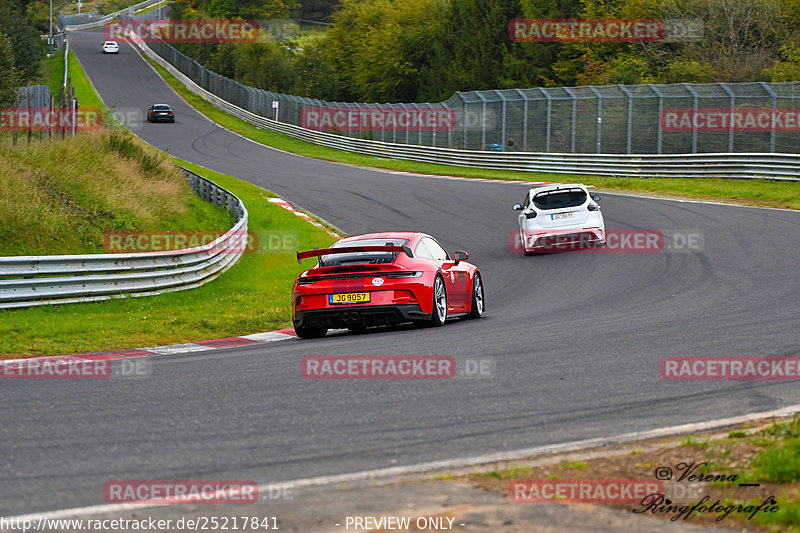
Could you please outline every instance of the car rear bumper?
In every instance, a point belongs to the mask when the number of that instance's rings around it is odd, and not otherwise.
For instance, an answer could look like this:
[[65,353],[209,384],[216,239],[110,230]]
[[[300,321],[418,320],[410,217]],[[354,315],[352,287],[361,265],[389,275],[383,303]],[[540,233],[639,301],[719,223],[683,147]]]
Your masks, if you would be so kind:
[[151,116],[151,121],[158,122],[170,122],[174,121],[174,117],[155,116]]
[[529,232],[525,235],[524,245],[526,251],[539,252],[588,249],[601,245],[605,243],[605,231],[599,228],[573,228],[556,231],[538,232],[535,233]]
[[422,312],[418,304],[403,304],[401,305],[394,305],[372,306],[368,305],[358,306],[348,306],[337,309],[296,310],[295,325],[336,329],[352,327],[367,327],[392,325],[407,322],[430,320],[431,314]]

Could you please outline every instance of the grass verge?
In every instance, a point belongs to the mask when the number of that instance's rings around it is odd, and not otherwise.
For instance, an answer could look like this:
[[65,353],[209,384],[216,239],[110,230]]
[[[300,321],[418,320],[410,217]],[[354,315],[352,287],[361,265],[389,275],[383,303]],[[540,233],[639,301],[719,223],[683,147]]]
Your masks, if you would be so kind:
[[229,212],[202,200],[191,191],[185,179],[162,153],[133,139],[127,133],[100,131],[59,139],[47,139],[14,147],[8,139],[0,143],[0,190],[5,191],[0,197],[0,255],[39,255],[103,253],[104,236],[107,232],[138,231],[225,231],[235,223]]
[[[289,296],[294,278],[305,268],[297,264],[294,253],[299,248],[325,247],[334,240],[330,235],[268,200],[273,194],[230,176],[211,171],[186,162],[178,161],[182,165],[210,179],[237,195],[249,210],[249,229],[257,233],[262,244],[257,253],[247,253],[229,270],[215,280],[197,289],[141,298],[126,298],[94,303],[0,311],[0,358],[75,353],[171,344],[255,333],[290,326],[291,309]],[[290,248],[267,249],[264,245],[270,242],[270,235],[295,244]],[[87,324],[91,325],[92,335],[87,335]]]
[[432,164],[367,156],[333,149],[298,140],[282,134],[259,128],[219,110],[189,90],[161,66],[146,57],[146,59],[176,92],[199,111],[220,125],[260,143],[300,155],[363,167],[395,170],[425,174],[433,174],[504,180],[515,180],[569,182],[580,182],[613,192],[663,196],[675,198],[715,201],[769,207],[800,209],[800,184],[792,182],[756,179],[702,178],[618,178],[562,174],[503,171]]
[[63,50],[58,50],[51,57],[42,59],[41,77],[39,83],[49,86],[54,98],[57,99],[63,82],[64,72],[64,57]]
[[[663,494],[668,501],[649,507],[651,499],[645,502],[602,504],[624,511],[701,526],[771,533],[800,531],[800,416],[789,419],[761,422],[732,429],[725,434],[714,436],[706,434],[666,439],[641,448],[625,449],[621,452],[576,460],[558,457],[528,464],[517,462],[489,472],[451,477],[457,481],[466,481],[476,486],[508,494],[512,480],[539,480],[538,487],[543,487],[547,480],[577,481],[600,480],[632,480],[655,482],[655,471],[670,468],[671,479],[663,481]],[[705,499],[705,511],[691,510],[694,504]],[[563,503],[585,504],[594,502],[570,500]],[[759,511],[753,512],[762,502],[771,502]],[[709,509],[715,502],[719,502],[715,510]]]
[[[270,236],[277,236],[285,245],[287,234],[294,246],[277,248],[260,247],[256,253],[247,253],[229,270],[215,280],[197,289],[141,298],[122,298],[101,302],[0,311],[0,360],[24,356],[53,355],[172,344],[272,330],[290,325],[291,309],[289,298],[293,279],[305,268],[297,264],[294,253],[299,248],[325,247],[335,240],[327,233],[270,201],[271,193],[235,178],[173,158],[174,162],[210,179],[237,195],[249,210],[249,230],[257,233],[262,244],[270,244]],[[82,105],[92,105],[102,109],[102,105],[77,61],[70,59],[70,68],[74,85],[82,96]],[[93,142],[90,136],[77,136],[75,140],[53,141],[54,150],[66,150],[68,142]],[[129,141],[145,151],[151,149],[137,139]],[[66,156],[66,164],[77,165]],[[35,150],[37,146],[32,145],[25,150]],[[94,177],[96,170],[85,174]],[[90,326],[92,334],[86,335]]]

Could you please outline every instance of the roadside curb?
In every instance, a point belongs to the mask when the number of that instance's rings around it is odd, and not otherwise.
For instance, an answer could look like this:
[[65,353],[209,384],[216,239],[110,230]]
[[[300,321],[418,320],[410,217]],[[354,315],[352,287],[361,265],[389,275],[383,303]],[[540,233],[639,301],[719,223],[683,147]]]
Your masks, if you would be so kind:
[[0,366],[8,364],[18,364],[33,360],[46,364],[65,364],[83,361],[103,361],[151,356],[180,354],[213,350],[260,344],[297,338],[293,328],[285,328],[279,330],[234,337],[230,337],[179,344],[129,349],[50,356],[0,360]]

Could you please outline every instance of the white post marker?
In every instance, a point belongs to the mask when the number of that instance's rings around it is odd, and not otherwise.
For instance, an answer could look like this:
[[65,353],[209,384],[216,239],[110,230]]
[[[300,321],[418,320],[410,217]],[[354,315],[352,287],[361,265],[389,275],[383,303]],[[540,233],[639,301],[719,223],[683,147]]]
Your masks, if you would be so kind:
[[272,107],[275,111],[274,112],[274,120],[278,122],[279,102],[280,101],[274,100],[272,103]]

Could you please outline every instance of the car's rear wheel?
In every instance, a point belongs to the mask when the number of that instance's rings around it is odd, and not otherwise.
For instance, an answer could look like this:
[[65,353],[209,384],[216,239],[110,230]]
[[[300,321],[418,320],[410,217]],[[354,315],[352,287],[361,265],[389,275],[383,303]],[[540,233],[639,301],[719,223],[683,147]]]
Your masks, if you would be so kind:
[[447,317],[447,297],[443,278],[438,274],[434,282],[433,293],[433,303],[430,324],[434,326],[443,326]]
[[325,336],[327,332],[327,328],[322,328],[304,325],[299,325],[296,323],[294,323],[294,328],[295,332],[299,338],[305,339],[314,338],[319,338]]
[[471,310],[469,316],[471,318],[479,318],[485,313],[485,304],[482,280],[480,274],[476,272],[473,281]]

